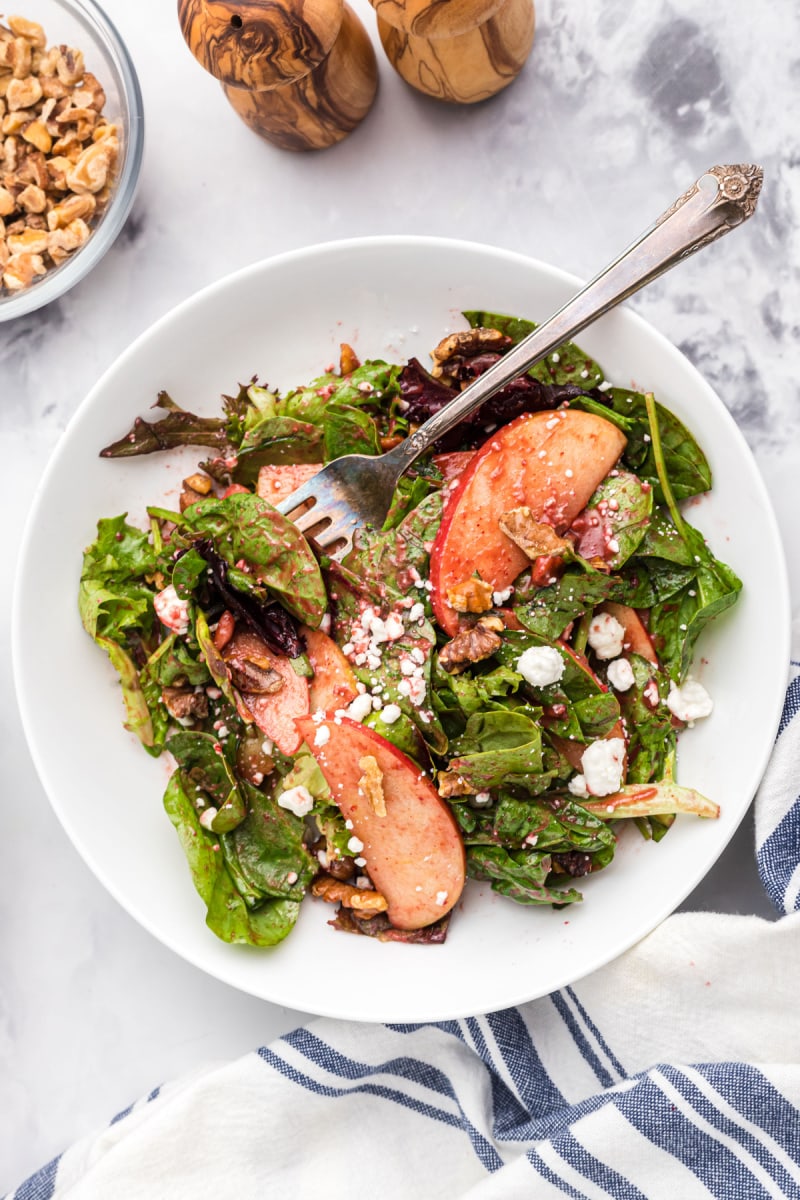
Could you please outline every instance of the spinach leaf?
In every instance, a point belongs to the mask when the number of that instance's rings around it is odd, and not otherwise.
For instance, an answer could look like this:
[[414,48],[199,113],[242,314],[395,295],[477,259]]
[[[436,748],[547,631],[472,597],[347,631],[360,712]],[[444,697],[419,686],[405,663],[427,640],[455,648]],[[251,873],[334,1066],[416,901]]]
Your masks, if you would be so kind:
[[324,421],[324,440],[325,462],[347,454],[380,455],[381,447],[377,427],[374,420],[362,409],[352,405],[339,403],[329,405],[326,411]]
[[184,514],[186,525],[194,535],[211,539],[216,552],[232,568],[242,559],[249,565],[253,580],[266,586],[295,617],[313,627],[318,626],[327,608],[327,596],[318,564],[308,544],[291,521],[258,496],[240,493],[223,498],[208,497],[191,506]]
[[[661,503],[664,499],[656,462],[645,397],[642,393],[615,387],[604,392],[602,401],[578,397],[571,401],[572,406],[595,412],[612,419],[615,414],[627,437],[627,444],[622,456],[623,464],[653,486],[656,502]],[[707,491],[711,485],[711,471],[706,457],[691,433],[675,415],[658,403],[656,407],[666,469],[674,497],[679,500]]]
[[[619,471],[609,476],[598,486],[588,503],[587,508],[590,513],[595,511],[602,524],[607,549],[613,552],[604,554],[602,549],[598,551],[612,570],[616,571],[637,551],[650,523],[653,506],[653,488],[648,482],[644,484],[637,476],[629,472]],[[586,559],[593,556],[584,549],[583,539],[578,542],[578,550]]]
[[450,748],[452,756],[447,768],[461,777],[476,794],[505,784],[515,783],[534,791],[542,783],[536,779],[543,773],[541,731],[532,716],[519,711],[476,712],[468,720],[463,734],[454,740]]
[[[547,384],[575,384],[589,389],[597,386],[604,378],[602,370],[596,362],[574,343],[568,342],[558,348],[558,352],[532,367],[527,374]],[[496,329],[512,339],[516,345],[536,329],[536,323],[521,318],[483,311],[467,311],[462,313],[471,326]]]
[[280,807],[275,798],[244,782],[240,786],[245,793],[248,811],[246,818],[233,831],[223,834],[220,840],[228,866],[235,878],[242,880],[244,887],[239,888],[247,902],[248,895],[254,898],[250,903],[258,903],[265,898],[272,897],[300,900],[317,869],[317,864],[303,844],[304,822],[285,809]]
[[211,828],[216,834],[228,832],[243,822],[247,814],[245,796],[233,770],[228,763],[220,743],[214,736],[200,732],[174,732],[166,746],[179,765],[186,779],[207,794],[217,811],[211,823]]
[[467,847],[467,875],[474,879],[490,881],[494,890],[524,904],[555,904],[559,905],[580,901],[583,897],[574,888],[564,889],[548,886],[547,881],[551,873],[552,860],[549,854],[534,850],[518,850],[510,852],[500,846],[481,846]]

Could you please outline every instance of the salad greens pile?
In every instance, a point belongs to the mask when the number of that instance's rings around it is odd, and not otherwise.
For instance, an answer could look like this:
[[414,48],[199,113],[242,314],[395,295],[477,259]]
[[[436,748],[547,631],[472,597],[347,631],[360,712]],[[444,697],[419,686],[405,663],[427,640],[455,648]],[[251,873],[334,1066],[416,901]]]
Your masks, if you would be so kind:
[[[341,706],[412,760],[434,781],[463,838],[468,874],[521,904],[563,905],[582,899],[573,881],[607,867],[614,857],[619,817],[630,816],[646,838],[663,838],[679,810],[712,815],[713,805],[675,783],[677,735],[685,722],[667,702],[684,683],[704,626],[735,602],[742,584],[682,515],[678,503],[711,488],[709,462],[685,425],[648,395],[608,385],[597,363],[571,343],[506,387],[402,478],[383,529],[363,528],[342,563],[325,557],[269,502],[270,490],[295,472],[351,452],[376,455],[396,444],[535,327],[519,318],[475,311],[466,315],[472,331],[435,353],[433,373],[419,363],[360,362],[346,345],[339,367],[284,395],[252,381],[224,400],[219,418],[198,417],[161,392],[159,420],[142,420],[101,455],[114,458],[197,445],[207,453],[174,510],[150,506],[145,529],[128,522],[127,514],[102,519],[84,557],[78,605],[85,630],[107,653],[121,680],[127,726],[152,756],[168,750],[177,764],[163,799],[215,934],[226,941],[270,946],[290,933],[304,896],[326,879],[372,894],[373,884],[314,755],[293,733],[293,716],[310,712],[320,660],[310,650],[314,630],[332,638],[354,690]],[[453,671],[442,652],[450,640],[433,615],[430,559],[454,474],[494,428],[524,413],[566,407],[598,415],[625,433],[625,451],[562,541],[561,553],[531,562],[507,596],[495,593],[490,608],[503,624],[491,651]],[[629,686],[613,687],[609,663],[594,651],[589,630],[598,613],[632,613],[652,654],[635,637],[626,653]],[[613,735],[625,739],[624,779],[612,796],[592,795],[581,782],[580,754]],[[413,932],[394,930],[383,912],[363,914],[344,901],[334,925],[385,939],[442,941],[447,922]],[[366,612],[413,616],[375,658],[353,647],[353,633]],[[558,653],[563,668],[557,680],[537,684],[519,666],[525,653],[544,646]],[[602,516],[606,552],[597,553],[588,536],[593,514]],[[480,617],[466,613],[461,626],[475,627]],[[416,663],[414,688],[409,686],[408,661]]]

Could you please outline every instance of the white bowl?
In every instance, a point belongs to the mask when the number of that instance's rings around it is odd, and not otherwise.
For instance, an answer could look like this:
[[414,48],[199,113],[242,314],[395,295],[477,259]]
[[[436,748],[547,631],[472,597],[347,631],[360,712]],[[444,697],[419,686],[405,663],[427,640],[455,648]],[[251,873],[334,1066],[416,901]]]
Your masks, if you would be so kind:
[[543,319],[574,292],[578,282],[554,268],[493,248],[439,239],[396,237],[333,243],[283,255],[234,274],[185,302],[136,341],[98,383],[76,414],[42,478],[25,537],[14,608],[15,669],[20,707],[34,760],[57,815],[91,869],[131,915],[184,958],[235,987],[284,1006],[337,1017],[391,1022],[436,1020],[492,1011],[553,991],[603,965],[643,937],[679,905],[713,865],[744,815],[765,767],[778,723],[789,653],[788,591],[782,548],[767,494],[746,444],[723,404],[678,351],[635,314],[618,308],[578,339],[599,360],[611,382],[650,389],[692,429],[711,459],[716,487],[691,507],[690,518],[745,581],[742,600],[703,635],[697,670],[716,701],[713,715],[679,740],[679,778],[720,802],[718,822],[682,817],[660,844],[646,842],[630,827],[609,870],[581,882],[586,901],[565,910],[525,908],[470,882],[443,947],[385,944],[330,930],[331,907],[308,900],[296,928],[284,943],[268,951],[225,945],[209,932],[176,835],[161,807],[169,761],[150,759],[122,726],[122,702],[114,671],[80,627],[76,602],[82,548],[94,538],[97,518],[127,512],[137,520],[148,503],[173,503],[185,471],[203,452],[115,461],[98,459],[97,450],[125,433],[136,415],[146,415],[160,388],[189,409],[217,413],[219,396],[254,375],[281,388],[308,381],[336,357],[341,340],[353,343],[361,357],[422,358],[447,331],[463,325],[461,309],[479,308]]

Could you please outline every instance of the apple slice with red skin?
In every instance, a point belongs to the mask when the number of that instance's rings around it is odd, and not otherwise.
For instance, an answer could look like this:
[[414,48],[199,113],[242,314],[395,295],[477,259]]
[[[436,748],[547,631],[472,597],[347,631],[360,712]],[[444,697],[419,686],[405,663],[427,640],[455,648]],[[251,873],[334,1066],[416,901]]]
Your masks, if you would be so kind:
[[335,641],[322,631],[303,626],[301,630],[314,674],[309,686],[310,712],[325,711],[345,708],[358,696],[357,681],[346,657]]
[[476,451],[471,450],[467,451],[452,451],[434,455],[432,459],[433,463],[442,473],[444,483],[447,484],[461,477],[469,463],[475,456]]
[[295,719],[309,714],[309,680],[296,673],[289,658],[272,652],[258,635],[248,629],[237,630],[225,647],[224,656],[226,660],[235,654],[249,656],[268,663],[282,677],[283,685],[276,693],[262,694],[240,692],[244,710],[241,714],[246,720],[250,716],[260,730],[269,737],[283,754],[292,755],[299,749],[302,740],[295,725]]
[[607,601],[600,606],[599,611],[606,612],[617,620],[623,628],[624,634],[624,641],[623,646],[626,653],[634,653],[646,659],[657,667],[660,663],[649,634],[637,612],[629,606],[615,602]]
[[[318,763],[334,799],[346,820],[352,823],[352,833],[363,845],[362,854],[376,889],[387,899],[387,916],[395,928],[409,930],[424,928],[442,918],[457,902],[463,889],[466,871],[464,846],[454,817],[420,767],[375,731],[347,718],[335,718],[330,712],[321,723],[305,717],[295,723]],[[359,760],[371,755],[381,770],[386,816],[379,816],[359,785],[364,773]]]
[[521,549],[500,530],[498,522],[503,513],[522,506],[529,506],[535,520],[549,524],[563,534],[617,461],[626,443],[625,436],[616,426],[601,417],[578,410],[562,409],[522,415],[497,432],[476,452],[452,490],[432,549],[430,571],[434,612],[439,625],[451,636],[457,631],[459,615],[447,602],[448,589],[477,573],[496,590],[506,589],[531,562]]

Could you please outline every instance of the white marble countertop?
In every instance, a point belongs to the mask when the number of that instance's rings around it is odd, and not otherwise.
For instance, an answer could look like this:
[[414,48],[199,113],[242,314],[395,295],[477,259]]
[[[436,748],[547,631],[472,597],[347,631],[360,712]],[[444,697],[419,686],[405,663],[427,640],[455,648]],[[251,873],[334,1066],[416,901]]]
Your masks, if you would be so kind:
[[[145,99],[148,145],[132,218],[114,248],[90,277],[49,309],[0,327],[0,431],[7,503],[3,631],[9,629],[10,587],[23,516],[49,454],[87,390],[135,336],[193,291],[242,265],[296,246],[367,233],[449,234],[519,250],[585,276],[592,274],[709,165],[753,160],[765,166],[766,182],[758,214],[745,230],[685,264],[635,300],[634,306],[692,359],[738,420],[765,477],[788,550],[795,618],[800,610],[800,538],[795,510],[800,412],[797,347],[800,304],[800,138],[796,118],[800,14],[792,0],[759,7],[733,0],[724,11],[689,0],[656,6],[609,0],[594,6],[538,0],[538,38],[518,82],[494,100],[471,109],[442,106],[407,89],[379,51],[381,86],[375,108],[360,129],[336,149],[313,155],[283,154],[247,131],[183,45],[172,4],[104,0],[135,58]],[[2,697],[4,867],[0,880],[0,1193],[157,1084],[206,1062],[234,1057],[298,1023],[303,1016],[239,994],[177,958],[121,911],[78,857],[48,805],[27,752],[14,699],[6,637]],[[752,826],[747,822],[686,907],[771,915],[752,863]],[[352,0],[376,42],[374,15],[366,0]]]

